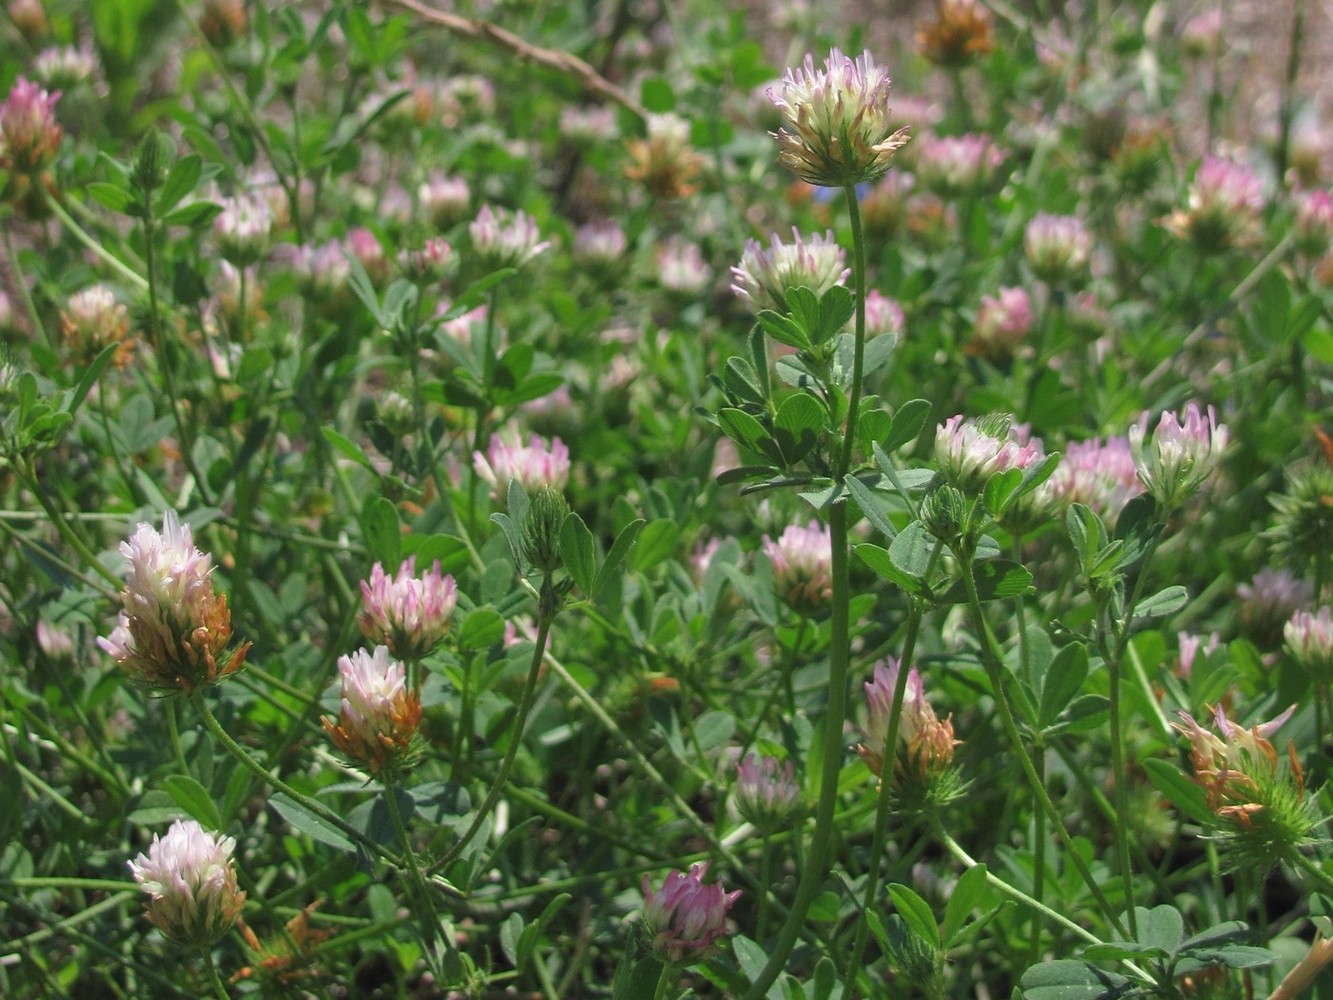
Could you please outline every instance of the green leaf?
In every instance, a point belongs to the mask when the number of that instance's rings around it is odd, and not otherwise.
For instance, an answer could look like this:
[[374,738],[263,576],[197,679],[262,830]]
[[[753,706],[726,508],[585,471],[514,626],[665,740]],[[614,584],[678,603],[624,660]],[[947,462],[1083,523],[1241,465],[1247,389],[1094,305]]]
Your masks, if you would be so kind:
[[786,398],[778,409],[774,422],[776,431],[774,435],[786,464],[793,465],[811,451],[818,441],[818,436],[825,428],[827,414],[823,405],[810,393],[798,392]]
[[663,963],[650,955],[636,962],[631,969],[626,962],[621,968],[629,971],[623,973],[618,969],[613,986],[612,1000],[642,1000],[646,997],[654,996],[656,987],[662,973]]
[[826,890],[817,895],[812,901],[806,918],[818,922],[833,922],[839,920],[839,902],[837,894]]
[[937,950],[941,944],[940,932],[931,908],[922,898],[907,886],[895,883],[889,885],[887,891],[893,902],[897,912],[921,941],[929,945],[933,950]]
[[1215,948],[1193,950],[1189,953],[1189,957],[1178,964],[1177,969],[1181,972],[1190,972],[1220,964],[1233,969],[1257,968],[1273,964],[1279,957],[1275,951],[1262,947],[1234,944]]
[[832,1000],[837,983],[837,975],[836,968],[831,959],[826,956],[820,959],[814,970],[813,979],[810,985],[813,989],[811,1000]]
[[930,556],[936,545],[936,540],[925,528],[920,521],[912,521],[892,541],[888,550],[889,556],[894,565],[906,576],[924,582],[929,564]]
[[364,538],[371,555],[380,562],[389,574],[395,574],[401,562],[402,534],[398,511],[394,504],[384,496],[371,497],[363,509],[361,523]]
[[674,554],[681,530],[675,520],[662,518],[654,520],[646,524],[629,562],[630,567],[637,572],[643,572],[663,562]]
[[192,153],[177,160],[170,170],[158,194],[154,210],[159,217],[169,212],[187,195],[193,191],[202,174],[203,164],[202,159],[198,154]]
[[1173,955],[1180,945],[1184,934],[1184,920],[1178,909],[1168,904],[1161,904],[1149,910],[1143,907],[1136,907],[1138,934],[1138,942],[1148,947],[1160,949],[1167,955]]
[[321,429],[323,436],[330,446],[340,453],[368,470],[374,471],[374,467],[360,446],[353,441],[332,428],[325,427]]
[[563,520],[560,531],[560,551],[565,570],[584,594],[591,597],[593,592],[593,581],[595,577],[595,555],[593,538],[589,529],[577,513],[571,512]]
[[1062,648],[1049,665],[1042,680],[1040,701],[1037,720],[1039,728],[1046,728],[1053,724],[1070,705],[1080,690],[1088,674],[1089,660],[1086,648],[1082,643],[1074,642]]
[[524,929],[524,921],[520,913],[515,912],[510,914],[500,926],[499,941],[502,951],[507,959],[519,972],[523,971],[519,960],[518,943]]
[[844,330],[855,311],[855,298],[851,290],[844,286],[836,285],[827,290],[818,300],[818,311],[814,327],[811,331],[812,339],[816,345],[824,343]]
[[1134,619],[1162,617],[1181,609],[1189,600],[1188,591],[1181,585],[1172,585],[1142,600],[1135,606],[1133,614]]
[[210,794],[201,783],[191,776],[178,774],[166,777],[163,783],[167,792],[179,807],[208,830],[219,831],[222,826],[221,818],[217,807]]
[[[1022,596],[1032,593],[1032,574],[1020,564],[1008,559],[987,559],[974,562],[974,576],[979,600],[985,602]],[[946,602],[961,604],[966,601],[966,591],[960,579],[949,590],[944,598]]]
[[945,916],[940,932],[943,947],[949,948],[962,932],[966,921],[973,911],[989,907],[993,892],[987,882],[987,870],[984,864],[978,864],[966,870],[958,880],[946,906]]
[[892,581],[909,594],[920,594],[924,592],[924,585],[922,580],[905,572],[895,565],[888,551],[882,547],[867,543],[854,545],[854,552],[868,567],[878,574]]
[[[732,946],[741,970],[751,982],[758,980],[767,962],[767,954],[761,946],[742,934],[736,934],[731,937]],[[641,996],[652,996],[651,991]]]
[[658,76],[652,76],[644,79],[640,88],[640,100],[645,110],[654,113],[664,113],[673,111],[676,106],[676,96],[673,88],[665,78]]
[[883,452],[887,455],[917,438],[930,412],[931,405],[927,400],[918,398],[903,403],[893,415],[891,430],[881,445]]
[[983,502],[987,511],[994,517],[1000,517],[1022,483],[1023,473],[1021,469],[1011,468],[1000,473],[994,474],[987,480],[983,493]]
[[636,542],[646,523],[643,519],[636,519],[625,526],[618,535],[594,579],[588,595],[589,599],[594,599],[618,569]]
[[694,735],[700,749],[706,752],[716,748],[727,742],[735,732],[736,722],[731,713],[719,710],[706,711],[694,723]]
[[783,462],[783,457],[765,428],[754,416],[740,409],[727,407],[718,411],[717,416],[719,425],[726,434],[743,447],[762,454],[776,462]]
[[806,330],[800,323],[792,318],[772,310],[764,309],[757,314],[756,321],[766,334],[781,343],[803,350],[810,350],[813,346]]
[[63,407],[64,412],[74,415],[98,379],[119,349],[119,344],[109,344],[95,357],[82,374],[74,390]]
[[477,650],[486,649],[504,640],[505,620],[494,608],[482,607],[471,611],[464,620],[459,632],[458,643],[463,650]]
[[877,530],[891,540],[898,534],[887,515],[884,499],[879,493],[868,486],[857,476],[847,476],[844,481],[848,491],[872,525]]
[[114,184],[103,182],[90,182],[85,189],[92,198],[113,212],[124,213],[134,201],[134,197],[132,193]]
[[1197,783],[1182,773],[1174,763],[1159,759],[1145,759],[1141,764],[1155,788],[1182,813],[1192,820],[1207,828],[1216,818],[1207,805],[1206,793]]
[[573,896],[568,893],[561,893],[552,898],[537,919],[526,927],[519,938],[517,956],[519,969],[526,966],[537,943],[539,938],[554,917]]
[[726,363],[723,374],[723,384],[732,395],[742,400],[761,405],[765,404],[766,396],[752,366],[744,357],[732,356]]
[[1109,1000],[1126,995],[1137,988],[1125,977],[1098,968],[1084,962],[1069,960],[1058,960],[1029,968],[1024,974],[1020,983],[1026,1000]]
[[353,843],[337,828],[285,794],[278,793],[269,798],[269,804],[296,830],[309,836],[316,841],[338,849],[350,852],[355,850]]

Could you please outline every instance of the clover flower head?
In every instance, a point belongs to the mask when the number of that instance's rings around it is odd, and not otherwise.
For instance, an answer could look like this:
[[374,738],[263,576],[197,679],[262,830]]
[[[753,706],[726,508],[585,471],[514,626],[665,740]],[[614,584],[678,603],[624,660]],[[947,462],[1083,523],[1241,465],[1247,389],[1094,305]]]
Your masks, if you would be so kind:
[[596,267],[611,267],[621,261],[627,249],[627,239],[623,228],[614,219],[598,219],[579,226],[575,233],[572,249],[574,257],[581,262]]
[[1009,415],[993,414],[977,419],[955,415],[938,427],[935,442],[935,457],[945,481],[966,493],[980,492],[991,476],[1011,468],[1025,468],[1040,452],[1040,443],[1022,442],[1012,433],[1013,421]]
[[656,258],[658,281],[668,291],[684,294],[694,294],[704,289],[712,278],[712,272],[705,261],[697,244],[672,236],[657,247]]
[[833,47],[821,68],[816,68],[813,55],[807,55],[802,70],[788,69],[779,85],[766,92],[784,120],[777,137],[781,162],[809,184],[836,187],[878,179],[888,170],[892,154],[909,140],[905,129],[894,129],[889,114],[890,79],[884,69],[875,64],[868,50],[854,60]]
[[918,154],[917,177],[922,186],[946,199],[990,189],[999,180],[999,171],[1005,160],[1005,153],[986,135],[970,133],[958,136],[930,137],[923,140]]
[[1204,253],[1214,253],[1249,241],[1257,230],[1266,199],[1263,182],[1255,172],[1246,165],[1209,154],[1204,157],[1188,190],[1185,206],[1163,221],[1166,228],[1180,238],[1189,240]]
[[46,166],[54,157],[59,147],[62,131],[55,117],[55,104],[61,95],[59,91],[49,92],[38,84],[19,75],[5,100],[0,103],[0,165],[16,173],[33,173]]
[[1070,442],[1064,449],[1061,462],[1049,481],[1064,504],[1079,503],[1095,511],[1111,528],[1127,502],[1143,491],[1127,437],[1111,436],[1104,439],[1093,439],[1083,442]]
[[191,530],[171,509],[165,513],[161,532],[142,522],[119,550],[129,562],[118,623],[109,636],[97,639],[100,647],[115,658],[133,679],[162,693],[187,692],[216,682],[241,667],[248,643],[231,652],[226,648],[231,636],[230,614],[224,597],[213,592],[211,558],[193,545]]
[[1026,256],[1034,274],[1041,280],[1053,285],[1064,285],[1082,274],[1087,268],[1092,245],[1091,236],[1082,220],[1075,216],[1039,213],[1028,224],[1025,231],[1024,246]]
[[415,570],[415,557],[410,557],[400,565],[396,575],[389,576],[378,561],[373,565],[369,579],[361,582],[363,605],[357,620],[363,634],[369,642],[385,645],[393,655],[403,659],[418,660],[435,648],[448,632],[451,616],[457,604],[456,584],[452,575],[442,575],[437,559],[430,570],[418,577]]
[[65,45],[48,48],[39,53],[33,64],[34,74],[44,86],[58,90],[72,89],[94,80],[98,73],[99,67],[96,56],[90,48]]
[[205,831],[195,820],[176,820],[163,838],[155,835],[146,855],[142,853],[127,863],[135,879],[149,898],[147,908],[149,920],[173,941],[207,947],[217,940],[234,924],[247,895],[238,889],[232,856],[235,846],[234,839]]
[[708,863],[692,865],[688,875],[675,869],[667,875],[661,888],[654,890],[646,874],[641,887],[645,897],[642,915],[644,924],[652,936],[653,952],[664,961],[677,965],[694,964],[708,960],[720,950],[717,941],[727,933],[727,913],[741,893],[739,889],[728,894],[720,883],[705,885],[702,880],[707,871]]
[[731,269],[734,280],[731,288],[755,313],[766,308],[785,313],[788,309],[785,295],[788,289],[804,286],[821,295],[833,286],[843,284],[850,271],[845,265],[845,251],[837,243],[831,231],[813,236],[807,242],[793,226],[793,242],[785,243],[772,233],[767,249],[755,240],[748,240],[739,264]]
[[418,187],[418,200],[422,210],[439,230],[447,229],[467,217],[470,204],[470,192],[468,184],[463,178],[447,176],[438,171],[432,171]]
[[1298,193],[1295,214],[1293,221],[1293,231],[1298,247],[1309,257],[1319,257],[1327,252],[1333,239],[1333,193],[1325,189],[1316,189]]
[[478,475],[491,486],[493,497],[502,505],[507,502],[509,480],[517,480],[527,494],[534,494],[544,486],[560,492],[567,485],[570,469],[569,451],[559,437],[553,438],[549,446],[538,435],[532,435],[525,446],[517,436],[504,437],[493,433],[486,456],[479,452],[473,454],[474,467]]
[[883,777],[885,759],[892,759],[893,781],[900,787],[908,786],[924,789],[951,770],[956,742],[951,717],[940,720],[927,700],[922,679],[914,666],[909,672],[905,687],[895,747],[888,747],[889,729],[901,667],[900,660],[890,657],[874,665],[872,680],[864,684],[867,711],[862,732],[864,739],[857,749],[859,754],[875,776]]
[[831,537],[827,526],[812,520],[806,525],[787,525],[776,542],[765,535],[762,540],[763,550],[772,563],[774,582],[779,594],[795,610],[805,615],[823,609],[832,596],[832,558]]
[[985,8],[975,0],[941,0],[935,20],[920,24],[916,33],[917,45],[923,56],[935,65],[948,68],[959,68],[968,65],[977,58],[990,53],[994,47],[990,17]]
[[126,306],[118,301],[113,290],[108,285],[97,283],[71,295],[60,315],[61,330],[74,358],[89,361],[110,344],[119,344],[114,360],[118,367],[125,368],[133,355],[134,341],[130,336],[130,318]]
[[997,296],[982,295],[975,322],[973,338],[966,348],[969,354],[995,359],[1011,357],[1025,342],[1033,322],[1033,313],[1028,293],[1021,287],[1000,288]]
[[1286,649],[1296,661],[1319,685],[1327,687],[1333,679],[1333,610],[1326,604],[1316,612],[1305,610],[1297,611],[1284,627],[1284,637]]
[[244,267],[261,259],[267,250],[273,227],[273,217],[267,201],[258,194],[246,192],[236,196],[221,199],[222,210],[213,221],[213,233],[220,253],[225,259],[238,267]]
[[422,714],[419,695],[409,689],[405,668],[401,662],[391,659],[387,648],[379,644],[372,652],[362,649],[338,659],[340,678],[340,714],[337,720],[327,717],[322,718],[323,726],[337,748],[351,760],[366,765],[373,775],[408,764],[414,753],[414,739]]
[[473,248],[488,268],[520,267],[532,260],[550,247],[550,241],[540,241],[540,233],[535,219],[521,210],[512,212],[485,204],[468,228]]
[[739,765],[733,792],[736,808],[744,818],[760,829],[771,829],[789,818],[800,804],[800,788],[795,779],[794,766],[790,760],[782,761],[775,757],[750,752]]
[[650,194],[663,199],[671,199],[689,196],[697,191],[695,180],[704,162],[689,142],[690,124],[678,115],[669,114],[651,114],[646,118],[646,137],[631,139],[627,144],[630,162],[625,171],[627,177],[643,185]]
[[398,257],[398,266],[410,280],[423,284],[437,281],[446,276],[452,269],[455,263],[452,247],[442,237],[431,237],[417,248],[400,250]]
[[1173,511],[1185,503],[1207,480],[1219,462],[1228,442],[1228,427],[1217,423],[1214,409],[1210,406],[1205,413],[1192,401],[1186,406],[1183,422],[1174,411],[1164,411],[1152,436],[1151,452],[1145,452],[1145,439],[1149,418],[1147,411],[1128,431],[1129,443],[1139,477],[1160,507],[1167,512]]

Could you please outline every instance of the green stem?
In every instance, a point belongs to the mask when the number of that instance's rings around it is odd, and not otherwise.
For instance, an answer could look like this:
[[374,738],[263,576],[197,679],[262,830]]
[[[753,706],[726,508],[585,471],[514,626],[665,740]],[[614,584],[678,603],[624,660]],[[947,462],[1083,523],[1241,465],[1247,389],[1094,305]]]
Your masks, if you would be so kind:
[[[744,1000],[760,1000],[776,980],[802,932],[806,915],[827,874],[829,846],[832,838],[842,758],[843,728],[846,716],[848,662],[850,653],[849,566],[847,507],[846,503],[834,503],[829,518],[832,552],[832,582],[829,696],[823,731],[823,756],[814,831],[806,854],[795,896],[778,940],[759,976],[744,996]],[[849,436],[854,433],[849,424]]]
[[203,954],[205,967],[211,987],[219,1000],[229,1000],[229,995],[220,977],[213,959],[211,948],[205,947],[201,949]]
[[663,968],[655,989],[653,1000],[663,1000],[667,995],[668,991],[678,978],[678,973],[674,964],[670,963],[664,963]]
[[50,193],[44,190],[43,195],[46,206],[76,239],[103,261],[140,292],[148,291],[148,282],[124,263],[113,255],[83,229],[64,209]]
[[30,321],[45,345],[54,350],[55,345],[42,322],[26,278],[22,270],[14,245],[8,220],[7,218],[2,228],[7,259],[14,278],[14,283],[19,289]]
[[1309,858],[1299,852],[1293,851],[1289,860],[1299,869],[1316,880],[1325,892],[1333,892],[1333,879]]
[[971,552],[957,553],[969,609],[982,658],[1002,725],[1041,808],[1045,812],[1070,859],[1107,919],[1122,936],[1125,932],[1117,913],[1112,907],[1081,854],[1075,850],[1070,836],[1028,754],[1004,690],[1002,665],[995,650],[976,588]]
[[864,369],[866,272],[864,235],[855,184],[847,184],[844,189],[851,229],[853,257],[853,278],[855,293],[854,360],[845,434],[840,460],[835,473],[835,480],[840,483],[850,469],[854,445],[857,437],[857,425],[859,406],[861,400]]
[[26,481],[63,540],[94,570],[114,588],[106,595],[114,599],[123,582],[99,561],[86,542],[76,533],[63,514],[54,504],[30,463],[25,462],[23,467],[18,470],[22,478]]
[[166,699],[166,719],[172,753],[182,775],[190,776],[190,771],[186,761],[180,739],[177,714],[177,702],[173,699]]
[[496,777],[486,797],[468,828],[451,849],[431,868],[432,872],[440,870],[457,858],[480,829],[499,798],[508,780],[509,774],[518,752],[540,674],[551,625],[558,611],[558,600],[554,597],[549,574],[543,581],[536,638],[531,663],[521,698],[511,740]]
[[761,835],[761,863],[760,882],[763,889],[759,897],[758,912],[756,922],[756,939],[762,943],[766,934],[770,905],[770,894],[769,889],[772,885],[772,845],[769,832],[766,826]]
[[383,780],[386,801],[391,820],[403,850],[403,856],[414,892],[419,896],[426,909],[426,920],[422,922],[426,930],[424,942],[427,962],[432,966],[432,971],[439,974],[436,961],[437,951],[435,945],[439,935],[440,921],[428,887],[411,845],[410,836],[396,797],[396,783],[392,777],[386,775]]
[[[1101,940],[1062,914],[1000,879],[987,870],[986,881],[999,891],[1062,927],[1089,944],[1102,944]],[[952,856],[969,869],[978,867],[979,863],[969,856],[965,850],[945,831],[939,817],[932,813],[930,819],[933,830],[941,843]]]
[[844,982],[846,996],[854,996],[868,934],[866,915],[874,905],[879,890],[881,862],[885,850],[892,797],[891,790],[893,771],[897,758],[897,747],[903,703],[918,634],[924,611],[916,600],[912,600],[885,741],[869,868],[862,909]]
[[368,852],[401,867],[401,860],[391,852],[337,815],[316,799],[301,793],[265,768],[228,733],[208,707],[200,691],[196,690],[189,693],[188,698],[201,717],[207,729],[238,761],[266,784],[287,796],[325,821],[336,827],[344,834],[363,846]]
[[[1045,815],[1042,810],[1035,810],[1033,818],[1033,852],[1034,856],[1033,895],[1038,902],[1042,901],[1044,893],[1046,858],[1046,842]],[[1043,923],[1041,911],[1033,911],[1029,965],[1036,965],[1040,960]],[[1042,731],[1033,734],[1033,748],[1034,766],[1040,780],[1045,784],[1045,752]]]

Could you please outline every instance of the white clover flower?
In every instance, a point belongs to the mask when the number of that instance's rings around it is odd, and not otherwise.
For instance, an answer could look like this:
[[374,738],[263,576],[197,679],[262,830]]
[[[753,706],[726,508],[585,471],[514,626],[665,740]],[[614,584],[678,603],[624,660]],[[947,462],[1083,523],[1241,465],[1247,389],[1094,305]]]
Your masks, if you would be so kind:
[[413,740],[423,712],[419,696],[409,689],[404,664],[390,658],[388,649],[382,645],[369,652],[363,649],[338,658],[341,683],[339,719],[323,718],[323,726],[338,749],[350,759],[366,765],[373,775],[408,762],[413,752]]
[[780,161],[806,182],[823,186],[843,186],[876,179],[887,171],[892,154],[909,140],[905,129],[894,130],[889,111],[890,80],[886,72],[875,64],[868,51],[854,60],[833,48],[821,69],[816,69],[812,56],[807,54],[803,70],[788,69],[778,87],[767,89],[768,96],[783,117],[783,125],[776,135],[780,148]]
[[435,648],[448,632],[452,613],[457,603],[456,583],[452,575],[442,575],[437,559],[431,569],[420,577],[415,576],[415,557],[410,557],[400,565],[396,576],[388,576],[379,562],[375,562],[368,581],[362,581],[363,609],[357,620],[364,636],[371,642],[385,645],[396,657],[418,660]]
[[535,219],[522,211],[511,212],[502,208],[493,208],[487,203],[469,226],[473,248],[488,268],[519,267],[530,261],[550,247],[549,241],[539,241],[540,233]]
[[231,927],[242,908],[246,895],[238,889],[232,857],[235,839],[207,832],[195,820],[176,820],[164,837],[154,836],[147,855],[142,854],[127,863],[135,879],[150,898],[147,905],[148,917],[166,936],[177,942],[207,946],[219,939]]
[[731,289],[756,312],[767,309],[785,313],[788,309],[785,294],[788,289],[804,286],[821,295],[833,286],[843,284],[850,271],[845,265],[845,251],[836,242],[831,230],[822,235],[816,234],[807,242],[793,226],[793,243],[783,243],[776,234],[771,234],[769,247],[764,248],[755,240],[748,240],[739,264],[731,269],[734,280]]
[[1153,434],[1150,453],[1146,453],[1144,444],[1149,417],[1147,412],[1128,431],[1129,443],[1139,477],[1160,507],[1166,512],[1176,510],[1195,493],[1212,473],[1228,443],[1228,427],[1217,423],[1214,409],[1209,406],[1206,420],[1196,403],[1187,404],[1183,424],[1173,411],[1164,411]]
[[225,596],[213,592],[211,557],[194,547],[190,527],[181,523],[173,510],[165,512],[162,533],[143,522],[119,549],[129,562],[118,623],[109,636],[97,639],[100,647],[115,658],[134,680],[165,692],[186,691],[214,683],[242,666],[248,642],[230,653],[231,624]]

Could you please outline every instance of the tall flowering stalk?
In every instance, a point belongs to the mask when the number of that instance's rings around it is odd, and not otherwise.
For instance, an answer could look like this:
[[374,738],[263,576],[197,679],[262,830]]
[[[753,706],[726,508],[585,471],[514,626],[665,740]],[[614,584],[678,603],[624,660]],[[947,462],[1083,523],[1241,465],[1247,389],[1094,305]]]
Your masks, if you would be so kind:
[[[855,185],[882,177],[888,170],[892,154],[907,141],[907,133],[890,125],[890,79],[867,52],[854,60],[834,48],[819,70],[808,55],[801,71],[788,70],[779,86],[767,93],[784,120],[777,134],[781,162],[809,183],[844,189],[852,235],[852,278],[855,295],[853,367],[844,436],[832,467],[834,483],[841,486],[851,468],[863,388],[866,329],[866,277],[865,240]],[[800,934],[805,916],[826,874],[842,758],[839,751],[847,715],[850,644],[850,603],[848,519],[846,502],[835,502],[830,507],[831,583],[828,705],[824,722],[824,747],[814,830],[789,915],[765,966],[745,996],[745,1000],[760,1000],[776,980]]]

